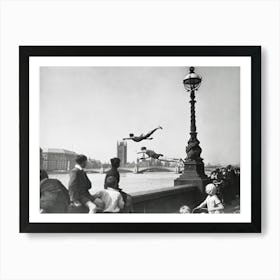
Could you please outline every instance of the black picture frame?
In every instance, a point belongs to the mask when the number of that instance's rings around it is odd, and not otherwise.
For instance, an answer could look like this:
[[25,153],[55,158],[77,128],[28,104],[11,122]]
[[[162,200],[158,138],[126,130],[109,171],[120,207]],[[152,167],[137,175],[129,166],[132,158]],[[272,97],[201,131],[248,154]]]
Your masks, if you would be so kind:
[[[19,46],[19,94],[20,106],[19,110],[20,126],[20,232],[23,233],[72,233],[76,232],[109,233],[177,233],[182,232],[197,233],[224,232],[222,233],[247,232],[261,233],[261,46]],[[251,223],[93,223],[31,223],[29,220],[29,58],[35,56],[125,56],[217,56],[246,56],[251,58],[251,173]]]

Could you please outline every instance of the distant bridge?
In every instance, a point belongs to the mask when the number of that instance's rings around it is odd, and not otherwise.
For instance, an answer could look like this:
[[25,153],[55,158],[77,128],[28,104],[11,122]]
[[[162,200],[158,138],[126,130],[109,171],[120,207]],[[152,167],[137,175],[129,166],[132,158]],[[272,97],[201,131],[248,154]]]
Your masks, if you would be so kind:
[[[144,167],[140,166],[137,166],[133,167],[122,167],[118,168],[119,172],[122,173],[137,173],[156,172],[170,172],[179,173],[178,167],[170,167],[156,166]],[[109,168],[105,168],[107,169],[101,168],[97,169],[87,169],[85,170],[89,173],[105,173],[111,169]]]
[[174,167],[168,167],[158,166],[144,167],[136,166],[134,169],[134,173],[138,173],[153,172],[177,172],[178,168]]

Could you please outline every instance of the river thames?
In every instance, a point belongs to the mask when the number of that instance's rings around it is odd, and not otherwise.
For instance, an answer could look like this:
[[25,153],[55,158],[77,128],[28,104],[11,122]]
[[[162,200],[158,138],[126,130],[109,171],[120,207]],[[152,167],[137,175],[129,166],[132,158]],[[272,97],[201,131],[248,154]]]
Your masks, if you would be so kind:
[[[174,186],[174,181],[180,174],[169,172],[148,172],[143,174],[125,173],[120,173],[120,182],[119,186],[127,193],[134,193],[140,191],[144,191],[157,189],[166,187],[170,187]],[[92,185],[91,193],[93,193],[104,188],[104,180],[106,174],[93,173],[87,175],[91,181]],[[68,187],[69,178],[69,174],[50,174],[49,177],[58,179],[62,182],[64,186]]]

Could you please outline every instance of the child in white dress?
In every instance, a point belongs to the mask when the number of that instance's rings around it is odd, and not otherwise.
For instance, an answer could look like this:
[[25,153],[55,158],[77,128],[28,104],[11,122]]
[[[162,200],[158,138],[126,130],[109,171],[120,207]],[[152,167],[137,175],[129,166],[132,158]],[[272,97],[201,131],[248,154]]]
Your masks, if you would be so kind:
[[207,207],[209,215],[210,214],[215,214],[224,213],[223,211],[224,207],[221,201],[216,194],[217,190],[216,186],[215,185],[211,183],[206,186],[205,191],[208,195],[204,201],[198,206],[194,209],[200,209],[206,207]]

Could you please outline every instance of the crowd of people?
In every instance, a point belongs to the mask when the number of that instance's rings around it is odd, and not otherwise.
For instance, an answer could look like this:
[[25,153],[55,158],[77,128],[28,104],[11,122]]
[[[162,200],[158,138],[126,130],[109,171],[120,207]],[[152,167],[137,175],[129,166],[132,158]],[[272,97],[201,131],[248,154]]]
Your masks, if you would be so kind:
[[226,166],[228,167],[218,168],[211,172],[210,177],[212,183],[216,186],[217,190],[217,195],[225,205],[231,204],[233,200],[234,200],[240,196],[240,169],[238,168],[234,168],[230,165]]
[[76,159],[76,166],[71,170],[68,189],[57,179],[49,179],[45,170],[40,170],[40,209],[41,213],[53,213],[78,212],[82,209],[86,209],[87,212],[91,214],[99,212],[106,213],[132,212],[132,201],[131,196],[126,193],[119,187],[120,175],[118,169],[120,165],[120,158],[111,158],[111,168],[107,173],[104,182],[104,189],[93,194],[89,192],[92,188],[92,184],[84,169],[87,163],[87,157],[84,155],[78,155]]
[[227,208],[227,212],[239,213],[240,209],[239,203],[240,189],[240,168],[233,168],[230,164],[226,167],[222,168],[218,168],[212,171],[209,178],[211,182],[205,186],[205,192],[207,196],[199,205],[192,209],[186,205],[183,205],[178,211],[183,214],[192,213],[204,213],[215,214],[224,213]]

